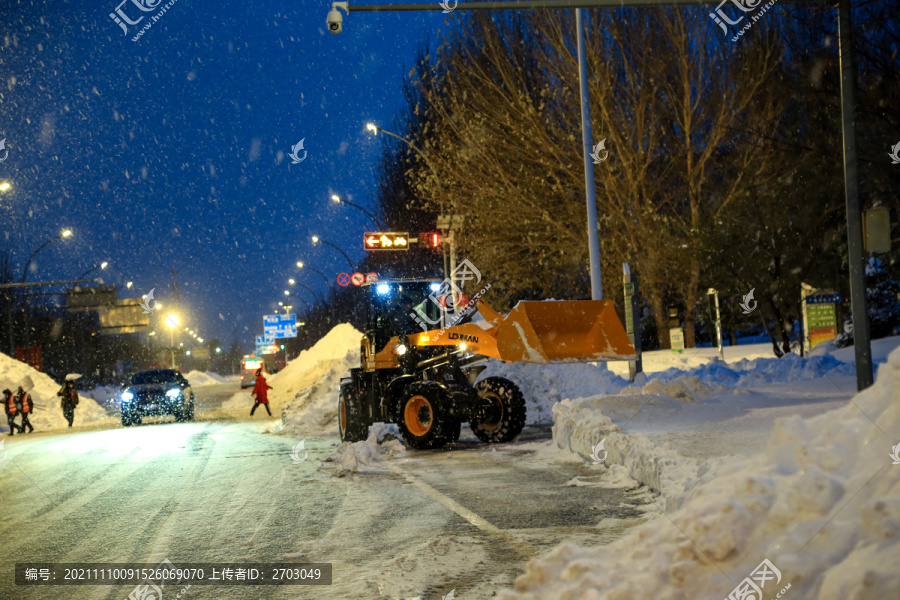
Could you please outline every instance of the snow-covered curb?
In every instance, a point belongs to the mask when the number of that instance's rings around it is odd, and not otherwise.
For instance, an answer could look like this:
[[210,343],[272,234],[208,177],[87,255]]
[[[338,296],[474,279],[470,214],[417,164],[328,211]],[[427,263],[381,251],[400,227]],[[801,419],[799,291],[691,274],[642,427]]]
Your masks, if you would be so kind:
[[626,434],[599,410],[602,405],[618,399],[641,403],[639,395],[630,394],[626,396],[599,396],[583,399],[562,401],[553,407],[554,424],[551,430],[556,447],[575,453],[591,463],[595,447],[604,440],[605,459],[601,450],[599,457],[607,468],[618,468],[633,479],[661,493],[665,510],[674,510],[681,506],[695,487],[701,482],[707,480],[712,469],[720,460],[699,460],[681,456],[667,445],[651,442],[648,437],[640,433]]
[[[835,410],[809,418],[794,416],[777,419],[759,455],[726,459],[696,486],[678,510],[666,510],[666,516],[647,522],[628,535],[608,545],[584,549],[567,542],[531,562],[512,590],[501,590],[496,597],[503,600],[618,600],[644,598],[672,600],[737,597],[736,591],[765,559],[779,570],[778,578],[764,587],[764,600],[769,600],[791,585],[788,598],[799,600],[877,600],[900,597],[897,563],[900,558],[900,467],[892,463],[891,449],[900,426],[900,349],[896,349],[879,370],[875,384]],[[569,421],[581,414],[570,410],[564,423],[566,437],[575,448],[582,447],[588,434]],[[609,422],[607,447],[616,446],[616,433]],[[666,465],[656,477],[666,488]],[[603,425],[608,419],[595,418],[593,423]]]

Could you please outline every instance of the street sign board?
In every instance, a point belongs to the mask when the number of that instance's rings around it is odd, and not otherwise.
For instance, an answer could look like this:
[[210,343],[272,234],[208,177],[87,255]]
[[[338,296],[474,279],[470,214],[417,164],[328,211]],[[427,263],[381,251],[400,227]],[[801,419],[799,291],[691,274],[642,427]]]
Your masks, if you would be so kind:
[[296,315],[292,314],[278,314],[276,315],[268,315],[264,316],[264,334],[267,337],[282,338],[292,338],[297,337],[297,332]]
[[340,286],[345,287],[350,284],[350,274],[343,272],[337,276],[337,281]]
[[98,307],[94,310],[99,309],[100,334],[107,335],[142,332],[149,328],[149,314],[145,312],[140,303],[141,298],[122,299],[122,300],[110,307]]
[[676,327],[674,328],[670,328],[670,344],[673,351],[679,352],[683,352],[685,348],[685,343],[683,329],[680,327]]
[[256,347],[270,345],[275,343],[275,337],[260,336],[256,336]]
[[409,249],[409,232],[365,232],[363,241],[365,250],[374,251],[404,251]]
[[113,285],[111,286],[77,287],[67,289],[66,293],[67,299],[67,308],[70,310],[96,310],[108,306],[115,306],[117,299],[117,287]]
[[366,283],[374,283],[378,281],[378,274],[374,272],[369,272],[366,276]]
[[365,276],[359,272],[355,272],[351,277],[351,281],[354,286],[358,286],[362,285],[365,281]]
[[820,295],[808,296],[804,299],[807,304],[840,304],[843,300],[843,296],[840,294],[824,294]]

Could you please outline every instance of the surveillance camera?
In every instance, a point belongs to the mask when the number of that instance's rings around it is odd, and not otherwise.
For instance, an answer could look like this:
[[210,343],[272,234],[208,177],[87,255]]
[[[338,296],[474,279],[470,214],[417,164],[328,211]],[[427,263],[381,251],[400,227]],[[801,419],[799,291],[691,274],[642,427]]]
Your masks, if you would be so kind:
[[333,9],[328,13],[327,20],[328,28],[331,33],[336,34],[340,33],[342,30],[342,22],[343,18],[339,10]]
[[342,30],[342,24],[343,18],[338,8],[342,8],[349,16],[349,2],[334,2],[332,6],[332,10],[328,13],[326,21],[327,21],[329,31],[334,34],[339,34]]

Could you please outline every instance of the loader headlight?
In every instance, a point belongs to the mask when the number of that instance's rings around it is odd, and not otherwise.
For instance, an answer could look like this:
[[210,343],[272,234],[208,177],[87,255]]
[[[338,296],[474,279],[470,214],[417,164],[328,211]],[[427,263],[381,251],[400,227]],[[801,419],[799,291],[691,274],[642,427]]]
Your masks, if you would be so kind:
[[390,293],[390,286],[387,284],[379,284],[376,288],[376,292],[380,295],[386,295]]
[[431,291],[439,291],[441,288],[441,284],[439,283],[431,283],[429,287]]
[[459,349],[464,352],[467,350],[467,344],[464,342],[459,344]]
[[407,346],[402,344],[401,344],[397,346],[396,347],[396,354],[400,356],[405,355],[407,351]]
[[134,397],[133,393],[129,391],[126,391],[121,394],[121,398],[122,402],[130,402],[133,398]]

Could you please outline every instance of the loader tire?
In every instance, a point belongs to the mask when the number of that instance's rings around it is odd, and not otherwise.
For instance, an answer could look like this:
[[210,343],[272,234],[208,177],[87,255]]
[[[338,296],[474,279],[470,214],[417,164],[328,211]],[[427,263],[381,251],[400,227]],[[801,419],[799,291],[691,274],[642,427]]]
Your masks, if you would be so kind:
[[342,442],[356,442],[365,440],[368,435],[368,427],[363,419],[362,408],[356,397],[351,386],[341,386],[339,394],[338,419],[339,425],[340,438]]
[[407,445],[415,449],[428,449],[440,447],[447,443],[445,431],[449,423],[445,415],[446,393],[440,385],[432,382],[417,382],[408,386],[404,392],[398,404],[396,414],[398,427]]
[[461,435],[462,426],[462,422],[458,421],[450,421],[447,425],[445,433],[445,438],[447,443],[454,443],[458,441]]
[[504,443],[512,441],[520,434],[524,426],[526,418],[526,407],[524,397],[520,389],[512,382],[502,377],[489,377],[479,382],[475,387],[479,397],[483,400],[491,403],[495,413],[494,417],[486,419],[473,418],[470,427],[477,438],[486,443]]

